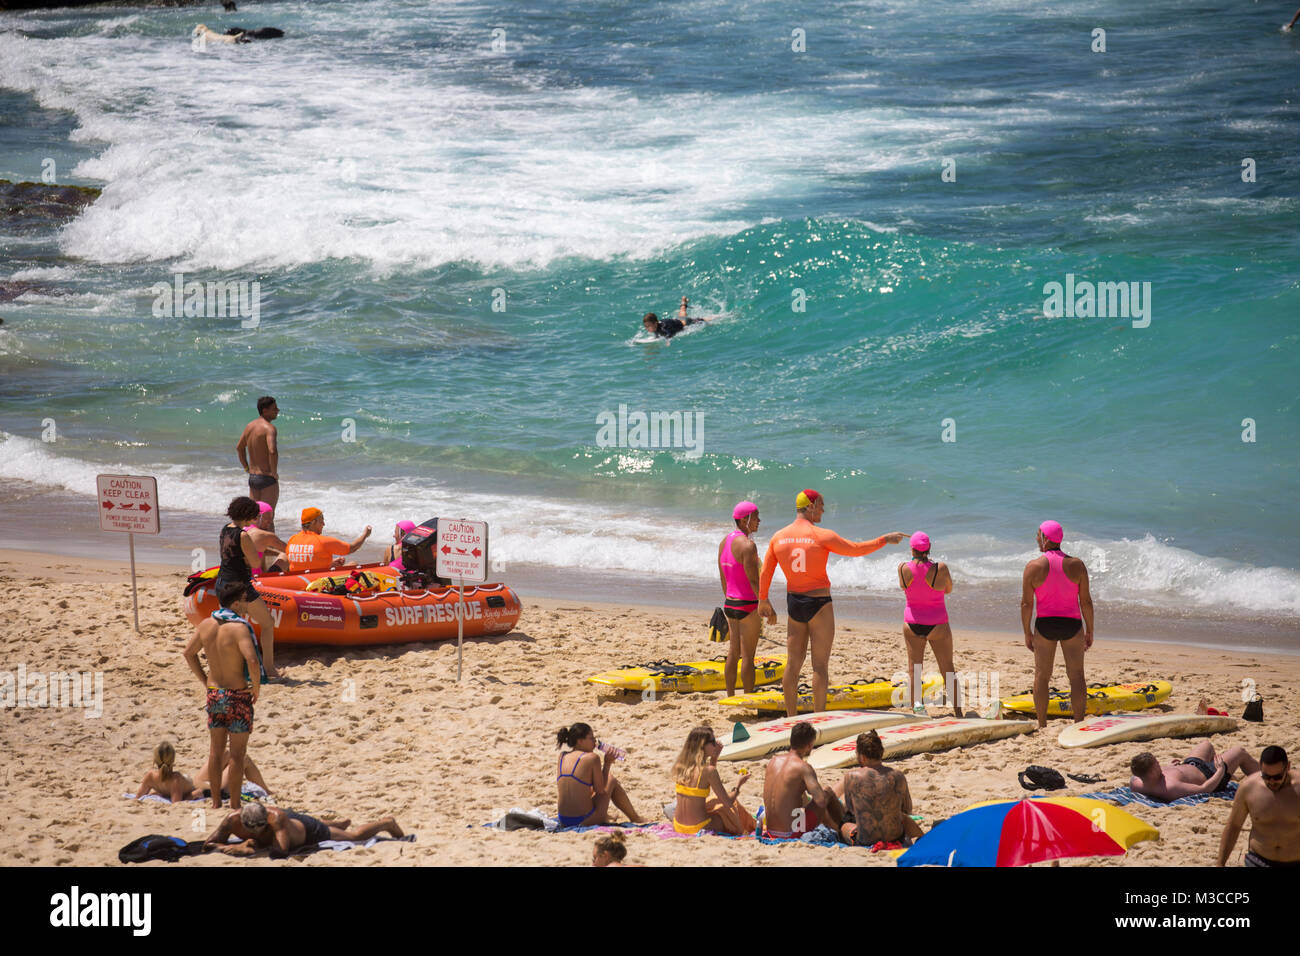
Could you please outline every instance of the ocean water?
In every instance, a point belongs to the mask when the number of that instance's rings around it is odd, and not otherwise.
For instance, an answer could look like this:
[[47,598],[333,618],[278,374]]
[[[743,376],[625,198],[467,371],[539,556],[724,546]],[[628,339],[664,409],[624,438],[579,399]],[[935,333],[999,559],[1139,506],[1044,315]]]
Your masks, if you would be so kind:
[[[122,6],[0,15],[0,178],[37,181],[52,162],[58,182],[102,186],[102,198],[59,229],[0,229],[0,284],[21,293],[0,304],[0,476],[90,505],[97,471],[157,474],[166,516],[217,516],[245,484],[232,447],[262,393],[279,399],[283,514],[318,504],[339,534],[440,513],[488,519],[498,565],[708,583],[733,502],[752,497],[769,532],[791,519],[795,491],[814,486],[828,497],[826,524],[853,539],[924,528],[962,586],[1013,601],[1041,519],[1063,522],[1067,549],[1088,559],[1097,600],[1138,612],[1290,618],[1300,609],[1298,458],[1300,36],[1278,32],[1287,15],[1264,4],[1191,10],[1176,2],[964,3],[316,3],[245,3],[239,12]],[[169,308],[157,289],[184,282],[257,284],[257,316]],[[1052,314],[1048,284],[1123,283],[1134,299],[1108,315]],[[899,548],[831,565],[837,592],[891,595]],[[188,30],[197,23],[281,27],[285,40],[194,50]],[[681,295],[709,322],[669,341],[647,341],[639,316],[674,314]],[[668,417],[657,448],[635,423],[653,413]]]

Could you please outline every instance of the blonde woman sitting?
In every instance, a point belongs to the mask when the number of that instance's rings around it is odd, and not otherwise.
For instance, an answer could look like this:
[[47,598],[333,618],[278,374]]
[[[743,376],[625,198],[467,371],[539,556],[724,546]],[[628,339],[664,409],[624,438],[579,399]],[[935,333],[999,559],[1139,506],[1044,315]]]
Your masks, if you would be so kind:
[[702,726],[691,731],[673,767],[676,800],[672,825],[678,834],[693,835],[705,830],[741,837],[756,830],[755,820],[738,800],[739,790],[748,777],[744,776],[731,792],[727,794],[715,764],[722,749],[710,727]]

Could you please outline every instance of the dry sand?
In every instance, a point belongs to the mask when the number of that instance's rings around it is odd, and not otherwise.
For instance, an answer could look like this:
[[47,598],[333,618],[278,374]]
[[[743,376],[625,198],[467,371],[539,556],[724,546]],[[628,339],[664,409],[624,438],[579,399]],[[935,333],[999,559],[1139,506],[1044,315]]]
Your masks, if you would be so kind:
[[[737,716],[717,706],[718,694],[662,695],[657,701],[600,699],[584,677],[624,663],[710,658],[724,648],[705,639],[708,609],[678,610],[553,600],[524,593],[524,613],[515,632],[501,638],[466,641],[464,679],[457,684],[455,641],[355,651],[279,647],[276,658],[291,682],[265,688],[250,747],[279,804],[316,814],[338,813],[363,822],[391,813],[418,840],[289,861],[203,856],[177,866],[576,865],[589,863],[593,835],[497,831],[480,826],[512,807],[555,809],[555,730],[576,720],[592,724],[600,738],[630,751],[616,771],[641,814],[657,821],[673,792],[668,770],[689,729],[706,722],[721,734]],[[122,799],[137,788],[158,740],[175,742],[179,769],[193,775],[207,749],[202,690],[181,656],[192,630],[179,609],[184,575],[154,566],[141,567],[140,634],[132,627],[129,577],[123,562],[91,562],[30,552],[0,551],[0,610],[9,624],[0,643],[0,672],[103,671],[103,714],[97,719],[76,708],[9,708],[0,714],[0,747],[7,812],[0,817],[0,863],[7,865],[117,865],[117,849],[149,832],[199,839],[220,817],[200,803],[168,805]],[[1255,755],[1268,743],[1296,747],[1300,657],[1211,651],[1172,644],[1107,642],[1104,633],[1088,655],[1088,680],[1171,679],[1175,687],[1169,710],[1191,711],[1200,697],[1239,716],[1243,678],[1253,680],[1265,699],[1265,721],[1213,739],[1218,750],[1240,743]],[[1054,744],[1061,720],[1044,732],[895,762],[907,775],[917,812],[929,822],[952,815],[973,801],[1021,796],[1014,774],[1031,763],[1106,777],[1095,788],[1071,782],[1066,794],[1126,785],[1130,756],[1148,748],[1163,761],[1185,754],[1192,742],[1168,740],[1067,752]],[[871,852],[718,838],[670,839],[628,831],[629,861],[651,865],[895,865]],[[1190,808],[1136,808],[1137,815],[1161,828],[1161,841],[1140,844],[1125,857],[1088,861],[1092,865],[1210,865],[1231,803],[1215,799]],[[899,629],[841,619],[831,664],[831,681],[896,672],[906,663]],[[963,670],[999,671],[1003,696],[1028,688],[1033,660],[1018,634],[958,633],[957,664]],[[763,761],[721,765],[729,785],[742,765],[752,769],[741,798],[752,811],[761,801]],[[764,638],[759,650],[782,651],[784,643]],[[1244,833],[1230,862],[1239,863],[1247,841]],[[1065,684],[1060,663],[1053,685]]]

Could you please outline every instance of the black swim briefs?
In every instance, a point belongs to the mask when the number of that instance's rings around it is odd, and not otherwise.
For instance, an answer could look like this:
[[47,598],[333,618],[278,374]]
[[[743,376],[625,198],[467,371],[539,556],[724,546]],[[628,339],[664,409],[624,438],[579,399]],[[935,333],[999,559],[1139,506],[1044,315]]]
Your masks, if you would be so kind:
[[250,489],[258,491],[263,490],[277,484],[277,478],[269,475],[257,474],[250,473],[248,476],[248,482]]
[[828,596],[811,596],[804,594],[787,592],[787,610],[791,619],[799,623],[807,623],[826,605],[832,603],[832,598]]
[[1058,641],[1068,640],[1079,634],[1082,629],[1082,622],[1080,618],[1040,616],[1036,620],[1035,627],[1038,633],[1047,640]]

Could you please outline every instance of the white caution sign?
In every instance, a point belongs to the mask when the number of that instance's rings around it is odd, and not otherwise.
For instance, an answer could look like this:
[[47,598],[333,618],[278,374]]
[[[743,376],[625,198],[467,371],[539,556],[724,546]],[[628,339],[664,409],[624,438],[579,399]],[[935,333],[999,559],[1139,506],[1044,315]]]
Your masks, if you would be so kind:
[[97,475],[97,501],[102,531],[149,534],[160,534],[156,477],[151,476],[102,475]]
[[437,526],[436,575],[441,578],[478,584],[487,580],[488,527],[486,522],[457,519],[440,519]]

